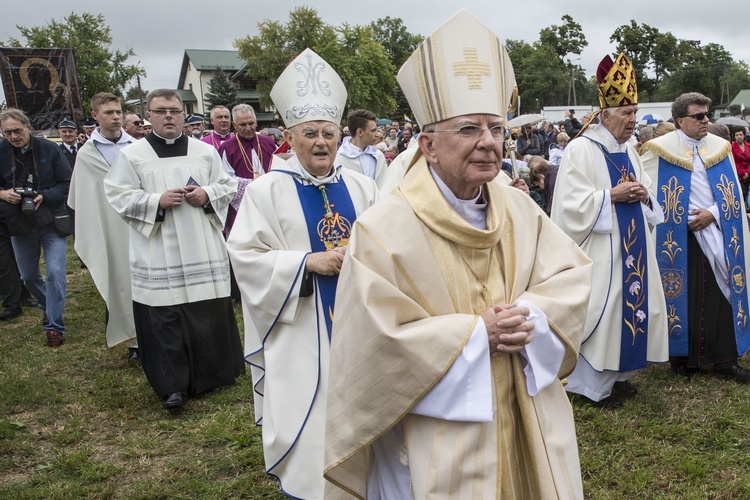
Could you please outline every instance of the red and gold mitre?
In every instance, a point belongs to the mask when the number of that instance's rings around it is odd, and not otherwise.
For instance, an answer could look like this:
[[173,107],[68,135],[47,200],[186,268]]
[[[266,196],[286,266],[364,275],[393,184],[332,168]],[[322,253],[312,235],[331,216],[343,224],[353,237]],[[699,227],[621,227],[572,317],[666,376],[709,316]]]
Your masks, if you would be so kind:
[[603,109],[638,104],[636,76],[632,62],[622,51],[613,62],[611,55],[606,55],[599,64],[596,75],[598,85],[600,106]]

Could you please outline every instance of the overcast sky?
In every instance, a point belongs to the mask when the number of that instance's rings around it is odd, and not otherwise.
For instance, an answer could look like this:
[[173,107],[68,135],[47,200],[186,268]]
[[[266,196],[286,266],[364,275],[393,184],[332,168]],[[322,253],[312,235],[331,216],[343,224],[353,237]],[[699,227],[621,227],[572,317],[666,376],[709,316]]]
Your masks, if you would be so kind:
[[[233,49],[233,40],[257,33],[257,22],[267,19],[287,21],[289,11],[300,4],[315,7],[324,22],[336,26],[343,24],[364,24],[388,16],[401,18],[410,32],[427,36],[462,5],[488,25],[502,40],[517,39],[534,42],[542,28],[561,23],[561,16],[568,14],[581,25],[589,44],[582,53],[580,63],[590,77],[602,56],[615,50],[608,40],[615,28],[634,19],[639,23],[645,23],[679,38],[723,45],[736,60],[750,61],[750,45],[747,34],[749,30],[746,3],[722,0],[709,2],[664,0],[634,0],[614,3],[597,0],[512,0],[469,0],[462,2],[443,0],[412,1],[388,0],[362,2],[341,0],[312,0],[305,2],[295,0],[151,1],[110,1],[76,0],[71,2],[43,0],[28,3],[12,2],[4,6],[0,21],[0,40],[21,36],[15,25],[40,26],[51,20],[61,20],[71,12],[103,14],[112,31],[113,46],[120,49],[133,48],[136,54],[131,63],[139,62],[148,74],[142,81],[143,88],[176,87],[184,49]],[[0,90],[0,102],[5,99]]]

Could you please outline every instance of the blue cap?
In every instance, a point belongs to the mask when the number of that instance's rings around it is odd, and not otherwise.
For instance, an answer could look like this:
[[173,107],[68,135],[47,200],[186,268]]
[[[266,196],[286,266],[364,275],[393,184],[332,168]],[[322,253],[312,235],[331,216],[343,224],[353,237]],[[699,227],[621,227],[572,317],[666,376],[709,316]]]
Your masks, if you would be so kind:
[[186,119],[186,123],[190,124],[194,124],[203,123],[205,122],[203,114],[199,114],[195,113],[197,114],[192,114],[187,117]]
[[97,126],[97,122],[94,119],[90,118],[85,118],[82,123],[83,127],[95,127]]
[[67,119],[64,119],[58,123],[58,129],[63,128],[68,128],[77,129],[77,128],[76,124],[72,121]]

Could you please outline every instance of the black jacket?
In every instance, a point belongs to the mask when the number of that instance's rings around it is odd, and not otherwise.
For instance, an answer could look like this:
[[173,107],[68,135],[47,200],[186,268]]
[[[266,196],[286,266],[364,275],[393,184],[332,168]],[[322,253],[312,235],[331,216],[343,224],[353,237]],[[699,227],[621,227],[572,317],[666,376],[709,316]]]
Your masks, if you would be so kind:
[[[42,206],[46,206],[53,214],[58,215],[67,213],[67,200],[72,170],[59,145],[49,140],[31,136],[31,156],[35,158],[35,187],[43,197]],[[14,187],[14,175],[13,171],[14,163],[14,150],[9,141],[4,140],[0,142],[0,181],[3,191]],[[16,179],[16,184],[21,185],[23,180]],[[16,168],[21,167],[15,162]]]
[[71,169],[75,166],[75,163],[77,155],[78,146],[76,146],[76,150],[71,153],[65,144],[60,144],[59,146],[64,155],[68,161],[69,165],[70,165]]

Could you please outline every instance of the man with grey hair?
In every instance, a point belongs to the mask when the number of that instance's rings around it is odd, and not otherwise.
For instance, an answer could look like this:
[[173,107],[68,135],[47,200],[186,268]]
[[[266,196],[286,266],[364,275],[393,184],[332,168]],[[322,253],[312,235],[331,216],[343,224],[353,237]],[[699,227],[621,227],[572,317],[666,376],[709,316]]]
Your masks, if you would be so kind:
[[[334,317],[326,432],[326,476],[332,488],[326,498],[532,498],[583,498],[572,410],[561,380],[574,368],[590,286],[590,260],[525,194],[496,182],[503,156],[504,122],[516,81],[509,57],[497,36],[467,11],[460,11],[425,40],[399,71],[398,81],[420,126],[417,150],[396,190],[358,218],[343,264]],[[474,78],[481,66],[482,77]]]
[[[64,343],[65,324],[63,318],[66,294],[66,240],[71,231],[66,233],[57,223],[70,219],[65,204],[70,184],[71,166],[56,143],[48,140],[31,136],[31,122],[24,112],[13,107],[0,112],[0,128],[5,139],[0,142],[0,217],[11,238],[13,248],[22,280],[45,313],[43,328],[48,346],[57,347]],[[42,279],[40,272],[40,257],[43,250],[46,270],[46,280]],[[5,253],[4,258],[6,266],[15,265],[10,263]]]
[[669,358],[675,373],[691,376],[713,364],[713,375],[743,383],[750,383],[750,371],[740,366],[736,360],[750,349],[750,322],[747,317],[750,301],[746,273],[750,260],[748,222],[740,183],[737,177],[730,145],[727,141],[708,133],[710,99],[696,91],[679,95],[671,107],[676,130],[648,142],[642,146],[642,158],[645,167],[655,182],[652,189],[665,213],[666,220],[656,231],[659,264],[669,315]]
[[575,394],[575,399],[594,406],[612,409],[622,407],[624,398],[635,397],[638,389],[628,381],[649,363],[667,360],[667,319],[663,292],[659,284],[659,269],[650,228],[663,220],[662,212],[648,191],[652,181],[645,173],[638,154],[629,143],[635,128],[638,98],[632,62],[621,52],[614,62],[609,54],[602,60],[597,71],[601,124],[582,128],[577,139],[567,146],[556,178],[551,217],[581,248],[594,263],[592,289],[578,364],[568,379],[567,391]]
[[130,111],[126,111],[123,116],[123,127],[126,133],[131,136],[134,140],[138,140],[144,137],[143,122],[140,117],[137,113]]
[[[379,198],[374,180],[336,164],[335,158],[341,115],[346,99],[346,91],[341,80],[328,64],[308,48],[292,62],[276,81],[270,96],[288,128],[283,136],[292,146],[295,153],[275,156],[271,171],[249,184],[237,218],[237,223],[227,242],[242,292],[245,327],[245,349],[253,377],[256,422],[263,427],[263,448],[267,472],[279,478],[282,490],[293,498],[323,499],[323,452],[329,345],[338,277],[355,220]],[[307,65],[318,68],[316,81],[330,91],[325,94],[311,91],[310,86],[300,90]],[[329,110],[321,113],[299,113],[300,108]]]
[[247,104],[237,104],[232,110],[232,117],[236,134],[221,144],[219,151],[224,167],[228,174],[236,180],[238,185],[237,191],[231,202],[227,216],[226,229],[227,234],[230,232],[247,185],[252,181],[269,171],[273,154],[276,148],[276,143],[272,138],[256,133],[257,121],[254,108]]
[[212,108],[210,112],[210,121],[213,127],[212,131],[201,139],[202,141],[212,145],[218,151],[221,145],[227,140],[232,138],[231,129],[231,121],[229,109],[225,106],[221,105],[217,105]]
[[111,205],[130,227],[131,284],[136,332],[144,371],[155,392],[164,399],[164,406],[168,409],[184,406],[187,396],[197,395],[232,383],[244,370],[240,340],[229,292],[229,264],[222,232],[229,203],[236,190],[236,182],[224,172],[217,151],[203,142],[190,140],[182,133],[183,107],[179,94],[170,89],[158,89],[147,95],[148,115],[153,127],[152,134],[122,150],[104,180],[105,194]]

